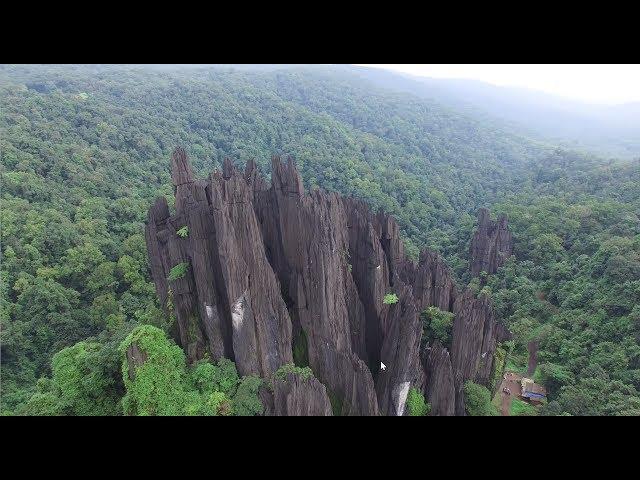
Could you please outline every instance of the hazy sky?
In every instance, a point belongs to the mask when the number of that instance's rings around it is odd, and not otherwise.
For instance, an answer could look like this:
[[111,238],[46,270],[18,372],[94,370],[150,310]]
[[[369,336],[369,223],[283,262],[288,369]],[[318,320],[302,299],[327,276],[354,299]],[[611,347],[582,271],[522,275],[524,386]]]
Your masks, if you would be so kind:
[[376,67],[399,71],[425,77],[474,79],[501,86],[511,86],[528,88],[590,103],[611,104],[640,101],[640,65],[608,64],[603,65],[587,64],[383,64],[361,66]]

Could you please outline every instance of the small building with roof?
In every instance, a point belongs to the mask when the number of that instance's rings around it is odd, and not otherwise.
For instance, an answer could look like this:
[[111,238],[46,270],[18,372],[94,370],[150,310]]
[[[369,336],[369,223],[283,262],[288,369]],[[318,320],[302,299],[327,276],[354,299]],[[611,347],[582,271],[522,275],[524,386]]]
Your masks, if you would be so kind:
[[521,390],[519,395],[521,399],[533,404],[539,404],[543,403],[546,399],[547,393],[545,387],[541,385],[537,384],[532,380],[528,378],[522,378],[521,383]]

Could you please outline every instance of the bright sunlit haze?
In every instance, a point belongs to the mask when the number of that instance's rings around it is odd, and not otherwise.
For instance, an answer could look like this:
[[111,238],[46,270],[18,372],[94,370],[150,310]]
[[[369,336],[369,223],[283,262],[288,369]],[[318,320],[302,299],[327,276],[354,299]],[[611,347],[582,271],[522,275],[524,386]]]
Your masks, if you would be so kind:
[[361,66],[381,68],[423,77],[458,79],[471,79],[489,83],[498,86],[520,87],[539,91],[589,103],[610,105],[640,101],[640,65],[636,64],[456,64],[370,64]]

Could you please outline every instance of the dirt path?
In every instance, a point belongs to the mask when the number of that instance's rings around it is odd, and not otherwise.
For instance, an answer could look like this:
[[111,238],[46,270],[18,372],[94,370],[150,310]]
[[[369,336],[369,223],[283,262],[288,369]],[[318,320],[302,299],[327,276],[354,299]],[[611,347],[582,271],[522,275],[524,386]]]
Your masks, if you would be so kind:
[[[520,383],[523,376],[510,372],[506,372],[502,382],[498,390],[497,395],[500,395],[500,407],[502,416],[509,416],[510,409],[513,398],[520,392]],[[506,388],[510,390],[511,394],[506,393],[502,390]]]

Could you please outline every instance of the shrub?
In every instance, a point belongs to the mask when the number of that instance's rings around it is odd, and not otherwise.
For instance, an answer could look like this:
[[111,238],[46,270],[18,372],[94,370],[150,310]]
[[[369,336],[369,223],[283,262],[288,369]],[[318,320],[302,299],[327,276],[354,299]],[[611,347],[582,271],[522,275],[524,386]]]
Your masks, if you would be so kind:
[[303,379],[308,379],[313,376],[312,370],[308,367],[298,367],[293,364],[284,364],[275,372],[274,377],[275,379],[284,381],[289,373],[297,374]]
[[222,392],[228,395],[232,396],[236,393],[236,389],[240,381],[234,362],[226,358],[221,358],[217,363],[213,371],[212,381],[214,390]]
[[387,305],[396,304],[399,300],[397,295],[394,293],[389,293],[384,296],[383,303]]
[[259,396],[259,389],[262,384],[262,380],[260,378],[253,376],[245,376],[242,380],[233,398],[232,407],[233,415],[238,416],[250,416],[261,415],[263,412],[263,406]]
[[49,392],[42,393],[38,392],[33,394],[26,403],[20,406],[16,412],[17,415],[32,416],[57,416],[65,414],[63,406],[59,398],[55,393]]
[[489,391],[486,387],[467,381],[464,385],[464,400],[466,412],[470,416],[497,416],[498,414],[497,408],[491,403],[491,395]]
[[188,225],[187,227],[186,225],[177,230],[176,234],[182,238],[184,238],[188,237],[189,233]]
[[434,306],[431,306],[422,312],[421,317],[423,325],[423,339],[431,343],[435,340],[438,340],[443,346],[448,347],[450,346],[454,317],[453,313],[440,310],[440,309]]
[[[186,365],[185,356],[181,348],[168,340],[162,330],[150,325],[142,325],[133,330],[120,346],[122,358],[122,373],[127,392],[123,400],[125,413],[136,415],[182,415],[185,409],[185,387]],[[134,343],[147,357],[144,363],[135,369],[135,375],[132,380],[129,375],[129,366],[126,356],[127,349]]]
[[408,397],[406,403],[408,410],[410,416],[425,416],[429,414],[431,408],[430,404],[426,403],[423,395],[415,388],[411,387],[409,391]]
[[181,278],[185,276],[189,266],[185,261],[174,266],[170,271],[168,278],[169,281],[174,281]]
[[215,374],[216,366],[206,360],[201,360],[194,364],[190,373],[192,385],[202,394],[209,394],[215,391],[215,387],[213,380]]
[[215,391],[211,393],[208,397],[206,401],[206,415],[213,416],[230,416],[232,409],[230,400],[224,393]]

